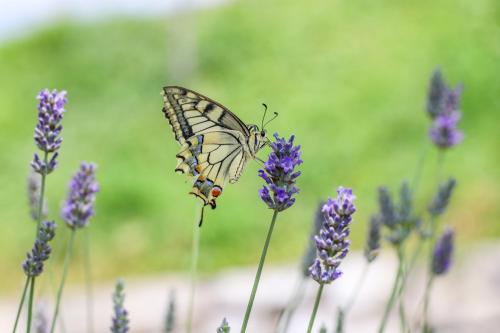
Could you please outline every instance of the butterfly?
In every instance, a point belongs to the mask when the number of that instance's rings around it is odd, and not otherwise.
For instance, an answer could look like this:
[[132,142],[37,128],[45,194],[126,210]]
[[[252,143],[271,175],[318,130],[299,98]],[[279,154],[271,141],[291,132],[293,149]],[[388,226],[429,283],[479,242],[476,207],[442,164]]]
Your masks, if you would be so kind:
[[164,104],[162,111],[169,122],[174,134],[175,138],[181,146],[176,156],[178,162],[175,171],[193,177],[194,182],[190,193],[201,199],[205,206],[210,205],[212,209],[216,209],[216,200],[221,194],[226,183],[235,183],[239,179],[248,160],[255,159],[258,151],[269,143],[264,126],[265,112],[262,123],[262,130],[256,125],[247,125],[228,109],[219,103],[203,95],[191,90],[176,86],[168,86],[163,88],[162,93]]

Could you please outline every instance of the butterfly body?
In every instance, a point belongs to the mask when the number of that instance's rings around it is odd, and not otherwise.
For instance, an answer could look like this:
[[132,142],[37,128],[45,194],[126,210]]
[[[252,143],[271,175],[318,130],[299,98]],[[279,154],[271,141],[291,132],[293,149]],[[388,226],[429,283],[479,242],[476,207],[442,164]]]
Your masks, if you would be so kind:
[[176,139],[181,146],[176,156],[178,161],[175,171],[186,174],[193,177],[194,181],[192,189],[190,193],[202,199],[205,205],[216,208],[216,199],[221,195],[223,188],[227,182],[234,183],[239,179],[248,160],[255,158],[257,153],[267,142],[265,131],[260,131],[256,125],[246,125],[234,114],[225,107],[207,97],[188,89],[176,86],[168,86],[163,88],[162,94],[164,99],[163,111],[170,124]]

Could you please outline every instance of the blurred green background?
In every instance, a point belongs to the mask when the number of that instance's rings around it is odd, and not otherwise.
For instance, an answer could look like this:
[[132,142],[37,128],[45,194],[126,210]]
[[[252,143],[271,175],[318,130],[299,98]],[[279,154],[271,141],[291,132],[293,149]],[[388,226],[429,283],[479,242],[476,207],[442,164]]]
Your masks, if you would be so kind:
[[[30,220],[26,194],[26,180],[35,146],[32,138],[36,117],[36,94],[44,87],[68,90],[68,102],[58,169],[48,177],[47,192],[51,217],[60,224],[54,249],[56,261],[60,262],[68,231],[58,216],[70,177],[81,161],[94,161],[99,165],[98,179],[102,187],[97,199],[97,214],[91,223],[90,231],[94,274],[101,280],[118,276],[184,270],[188,267],[191,236],[198,201],[188,194],[190,182],[173,172],[178,146],[161,111],[162,100],[159,94],[162,86],[179,84],[203,93],[229,107],[247,123],[260,123],[263,102],[281,115],[268,127],[284,136],[294,133],[302,146],[303,162],[296,205],[280,215],[268,258],[271,263],[290,262],[300,257],[307,240],[311,220],[317,201],[333,195],[338,184],[355,188],[358,211],[352,233],[354,247],[362,247],[366,222],[376,205],[375,188],[383,183],[395,189],[403,179],[412,179],[420,152],[427,143],[426,134],[430,123],[424,111],[429,75],[438,64],[451,84],[464,83],[462,128],[465,133],[464,143],[445,154],[444,174],[455,176],[460,183],[444,222],[457,226],[461,251],[470,243],[500,237],[500,191],[499,115],[500,7],[494,0],[394,2],[388,1],[238,1],[209,9],[149,20],[115,19],[83,24],[64,22],[23,38],[0,45],[0,245],[1,290],[16,289],[22,276],[20,264],[32,244],[34,226]],[[263,182],[257,177],[258,163],[249,163],[239,183],[227,186],[215,212],[207,210],[202,231],[200,266],[206,273],[225,266],[256,264],[271,215],[256,193]],[[421,212],[432,196],[436,181],[436,150],[429,147],[417,202]],[[82,281],[81,260],[73,264],[71,280]],[[77,260],[81,258],[83,234],[78,236]]]

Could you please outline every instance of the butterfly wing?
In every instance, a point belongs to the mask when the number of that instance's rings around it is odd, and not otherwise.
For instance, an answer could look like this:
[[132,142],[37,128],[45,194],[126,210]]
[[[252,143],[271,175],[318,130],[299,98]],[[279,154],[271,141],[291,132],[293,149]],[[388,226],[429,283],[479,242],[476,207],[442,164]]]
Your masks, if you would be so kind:
[[163,111],[168,119],[173,130],[176,139],[181,145],[180,151],[176,156],[179,161],[175,171],[193,176],[195,179],[191,193],[203,200],[205,205],[209,204],[215,209],[215,200],[222,192],[224,186],[228,181],[233,182],[237,181],[247,160],[247,155],[244,148],[247,143],[249,132],[244,123],[226,108],[220,104],[202,95],[187,89],[179,87],[164,87],[163,92],[165,105]]

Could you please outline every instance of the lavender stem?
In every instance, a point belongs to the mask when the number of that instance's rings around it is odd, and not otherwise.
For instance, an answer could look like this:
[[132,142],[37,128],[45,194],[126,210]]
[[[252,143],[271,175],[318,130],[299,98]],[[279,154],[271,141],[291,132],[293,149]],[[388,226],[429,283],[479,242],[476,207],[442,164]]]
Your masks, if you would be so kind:
[[393,306],[396,299],[396,295],[400,284],[403,272],[403,266],[402,253],[401,246],[398,246],[398,258],[399,260],[397,272],[393,285],[393,287],[382,318],[378,331],[378,333],[383,333],[385,329],[390,312]]
[[324,286],[324,283],[320,283],[316,297],[312,313],[311,314],[307,331],[307,333],[309,333],[313,330],[312,329],[315,319],[319,305],[319,304]]
[[29,276],[28,276],[25,283],[21,299],[18,309],[14,325],[13,330],[12,332],[15,333],[16,331],[22,309],[26,295],[30,280]]
[[246,329],[252,308],[259,283],[261,275],[267,252],[278,213],[276,208],[273,213],[272,219],[270,225],[260,259],[258,269],[256,273],[250,298],[247,306],[243,323],[240,332],[242,333],[246,332]]
[[428,312],[430,297],[430,292],[431,290],[434,277],[431,273],[430,275],[427,282],[426,287],[424,298],[423,313],[423,325],[422,330],[424,333],[427,332],[428,326]]
[[186,325],[187,323],[186,329],[187,333],[192,333],[192,325],[194,305],[195,294],[196,288],[197,274],[197,270],[199,253],[200,231],[199,221],[201,221],[200,214],[203,214],[203,207],[202,205],[195,219],[194,225],[192,242],[191,261],[190,276],[191,280],[190,283],[189,298],[187,320]]
[[32,315],[33,304],[34,296],[35,276],[33,276],[28,279],[32,280],[30,282],[30,291],[28,305],[28,315],[26,332],[29,333],[30,333],[31,329]]
[[76,229],[72,229],[71,232],[67,247],[64,263],[63,271],[60,285],[58,290],[54,314],[52,319],[50,333],[54,333],[55,329],[55,324],[58,314],[62,295],[68,271],[69,265],[71,258],[73,247],[75,237]]

